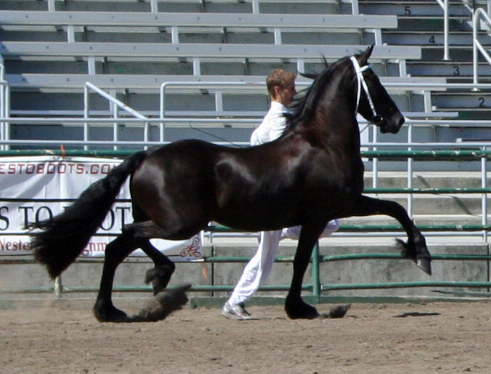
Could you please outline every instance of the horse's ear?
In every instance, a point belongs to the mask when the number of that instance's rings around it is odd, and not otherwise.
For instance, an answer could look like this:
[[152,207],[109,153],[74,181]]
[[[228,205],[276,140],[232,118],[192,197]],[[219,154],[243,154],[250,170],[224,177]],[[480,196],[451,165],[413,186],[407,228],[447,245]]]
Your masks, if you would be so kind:
[[367,64],[368,60],[372,53],[374,46],[374,45],[369,46],[364,52],[360,54],[359,59],[360,66],[368,65]]

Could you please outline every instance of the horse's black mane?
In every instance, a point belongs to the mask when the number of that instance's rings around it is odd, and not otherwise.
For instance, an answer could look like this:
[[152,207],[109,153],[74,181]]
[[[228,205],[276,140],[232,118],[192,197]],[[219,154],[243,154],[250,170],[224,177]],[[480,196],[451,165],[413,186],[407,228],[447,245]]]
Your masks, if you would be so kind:
[[337,67],[347,59],[343,59],[328,66],[326,59],[324,58],[325,69],[320,73],[299,73],[303,76],[314,80],[314,82],[306,89],[300,92],[297,96],[294,101],[289,107],[289,112],[285,114],[286,120],[286,127],[284,133],[288,132],[294,128],[302,121],[309,120],[310,116],[314,113],[314,111],[318,97],[325,85],[331,78]]

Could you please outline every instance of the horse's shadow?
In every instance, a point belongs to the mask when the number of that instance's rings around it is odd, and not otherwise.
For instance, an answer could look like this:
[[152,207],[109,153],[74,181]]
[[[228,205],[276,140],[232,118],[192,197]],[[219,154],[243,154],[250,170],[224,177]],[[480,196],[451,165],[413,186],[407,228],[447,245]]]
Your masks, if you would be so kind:
[[441,313],[435,312],[429,312],[425,313],[417,312],[408,312],[399,315],[393,316],[396,318],[418,317],[436,316],[441,315]]

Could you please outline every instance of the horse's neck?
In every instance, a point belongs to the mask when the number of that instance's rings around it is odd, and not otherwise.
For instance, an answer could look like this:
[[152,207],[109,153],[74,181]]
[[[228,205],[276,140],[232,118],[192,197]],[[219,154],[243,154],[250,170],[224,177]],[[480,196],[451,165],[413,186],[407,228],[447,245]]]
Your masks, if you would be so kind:
[[311,122],[316,125],[316,129],[319,134],[319,139],[324,140],[327,146],[338,148],[341,152],[348,151],[352,151],[360,148],[360,140],[359,129],[354,106],[347,104],[353,99],[345,95],[338,97],[334,100],[329,101],[324,105],[320,105],[317,110],[314,120]]

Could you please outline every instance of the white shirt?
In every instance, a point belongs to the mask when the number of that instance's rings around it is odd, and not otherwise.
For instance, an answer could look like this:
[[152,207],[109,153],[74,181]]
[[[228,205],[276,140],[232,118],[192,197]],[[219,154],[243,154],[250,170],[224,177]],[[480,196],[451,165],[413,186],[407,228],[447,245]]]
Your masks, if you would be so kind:
[[287,108],[282,104],[272,100],[270,108],[259,127],[252,133],[251,138],[251,145],[258,145],[272,141],[276,139],[282,135],[286,127],[286,119],[283,115],[287,112]]

